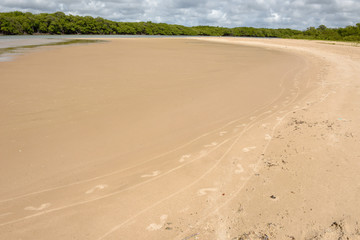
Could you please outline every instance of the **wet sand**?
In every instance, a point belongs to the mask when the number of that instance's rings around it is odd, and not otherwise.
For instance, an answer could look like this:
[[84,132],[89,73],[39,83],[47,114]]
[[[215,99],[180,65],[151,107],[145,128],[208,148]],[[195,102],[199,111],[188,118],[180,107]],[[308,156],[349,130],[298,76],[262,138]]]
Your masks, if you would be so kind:
[[27,46],[44,44],[61,42],[64,40],[62,39],[55,39],[43,37],[44,38],[31,38],[31,39],[24,37],[20,38],[13,38],[8,36],[4,37],[5,36],[0,36],[0,49],[5,48]]
[[15,61],[0,63],[0,107],[2,114],[0,121],[0,212],[0,239],[238,239],[262,239],[267,235],[270,239],[303,238],[330,239],[341,234],[356,239],[359,229],[356,222],[360,215],[356,204],[359,198],[359,135],[359,48],[348,45],[330,45],[317,42],[273,39],[190,38],[186,39],[114,39],[107,43],[47,48],[17,57]]
[[[26,38],[25,36],[19,37],[21,36],[0,36],[0,62],[10,61],[15,57],[25,51],[24,50],[23,48],[21,52],[19,49],[17,51],[14,49],[26,46],[33,46],[43,44],[56,43],[64,41],[61,39],[53,39],[42,37],[44,38]],[[14,48],[10,52],[8,48]]]

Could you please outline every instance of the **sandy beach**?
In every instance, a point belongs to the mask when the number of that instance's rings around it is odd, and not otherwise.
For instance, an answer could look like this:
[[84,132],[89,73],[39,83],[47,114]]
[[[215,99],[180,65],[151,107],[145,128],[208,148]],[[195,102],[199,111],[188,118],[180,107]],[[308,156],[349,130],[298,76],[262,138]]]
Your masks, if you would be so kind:
[[360,48],[355,44],[297,40],[202,37],[198,38],[130,39],[106,39],[107,42],[69,46],[45,47],[30,51],[8,62],[0,62],[0,222],[0,239],[178,239],[360,239],[360,82]]

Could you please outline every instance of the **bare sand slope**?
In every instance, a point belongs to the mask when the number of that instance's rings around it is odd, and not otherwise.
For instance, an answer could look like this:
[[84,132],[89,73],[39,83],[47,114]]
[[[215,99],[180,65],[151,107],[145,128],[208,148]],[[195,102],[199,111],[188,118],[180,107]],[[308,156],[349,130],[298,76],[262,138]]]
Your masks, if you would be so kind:
[[0,157],[0,239],[258,239],[336,239],[340,237],[359,238],[359,221],[360,177],[359,123],[360,113],[359,48],[346,45],[331,45],[307,41],[203,38],[199,39],[118,39],[107,43],[53,48],[24,55],[12,62],[0,63]]

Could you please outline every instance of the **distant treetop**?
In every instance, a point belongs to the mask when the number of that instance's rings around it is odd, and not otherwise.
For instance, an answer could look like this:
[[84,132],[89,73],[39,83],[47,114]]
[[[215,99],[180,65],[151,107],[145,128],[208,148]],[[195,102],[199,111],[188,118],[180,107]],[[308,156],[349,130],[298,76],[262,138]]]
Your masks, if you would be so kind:
[[268,37],[285,38],[308,39],[330,40],[353,41],[360,41],[360,22],[353,26],[349,26],[342,28],[328,28],[324,25],[320,25],[318,28],[310,27],[304,31],[289,29],[273,29],[263,28],[241,27],[230,28],[209,26],[203,26],[187,27],[173,24],[145,22],[116,22],[98,17],[94,18],[90,16],[79,16],[67,15],[62,12],[33,14],[28,12],[24,13],[19,11],[12,12],[0,13],[0,34],[5,35],[60,34],[91,34],[110,35],[114,34],[129,35],[176,35],[199,36],[228,36],[251,37]]

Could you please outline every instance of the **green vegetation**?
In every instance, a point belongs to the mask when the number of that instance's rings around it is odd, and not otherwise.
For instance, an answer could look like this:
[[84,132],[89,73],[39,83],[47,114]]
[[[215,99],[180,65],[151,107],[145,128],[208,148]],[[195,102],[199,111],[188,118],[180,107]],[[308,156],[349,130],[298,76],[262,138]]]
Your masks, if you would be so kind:
[[288,29],[273,29],[245,27],[227,28],[221,27],[203,26],[187,27],[179,25],[174,25],[162,23],[142,22],[116,22],[104,19],[99,17],[95,18],[88,16],[84,17],[80,16],[66,15],[62,12],[58,12],[51,14],[44,13],[38,14],[16,12],[0,13],[0,34],[8,35],[39,34],[93,34],[108,35],[113,34],[136,35],[177,35],[200,36],[224,36],[269,37],[285,38],[306,39],[331,40],[342,41],[360,41],[360,22],[354,26],[349,26],[342,28],[331,28],[321,25],[317,28],[311,27],[304,31]]

